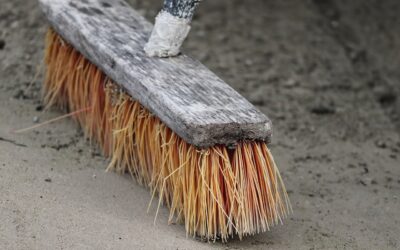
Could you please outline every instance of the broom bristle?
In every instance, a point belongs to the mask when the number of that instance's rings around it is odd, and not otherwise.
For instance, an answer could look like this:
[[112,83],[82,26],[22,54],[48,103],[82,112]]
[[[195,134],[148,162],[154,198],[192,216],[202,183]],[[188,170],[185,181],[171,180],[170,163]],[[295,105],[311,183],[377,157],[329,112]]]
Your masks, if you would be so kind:
[[224,241],[237,234],[240,239],[244,236],[266,231],[272,226],[282,222],[283,218],[291,211],[290,203],[281,177],[265,142],[245,141],[240,143],[232,150],[220,144],[207,149],[198,149],[184,141],[138,102],[133,100],[91,63],[50,28],[46,40],[46,57],[47,71],[44,86],[44,101],[48,106],[56,105],[66,110],[71,111],[89,108],[87,112],[80,113],[76,118],[84,130],[86,136],[97,141],[106,156],[111,158],[108,169],[121,173],[129,172],[140,183],[149,187],[153,192],[158,194],[161,201],[170,208],[169,222],[176,221],[184,222],[187,234],[213,240],[220,238]]

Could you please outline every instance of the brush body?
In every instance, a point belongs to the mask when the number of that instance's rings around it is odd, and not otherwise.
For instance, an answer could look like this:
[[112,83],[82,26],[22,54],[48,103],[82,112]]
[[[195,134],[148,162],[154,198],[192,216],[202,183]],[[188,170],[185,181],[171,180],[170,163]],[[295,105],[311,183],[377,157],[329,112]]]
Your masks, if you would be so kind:
[[[84,6],[79,5],[80,1],[66,1],[40,0],[50,22],[56,28],[49,30],[46,41],[46,59],[47,71],[44,86],[44,102],[49,106],[55,105],[66,111],[85,110],[75,117],[88,137],[98,143],[110,162],[108,169],[121,173],[129,172],[138,182],[149,187],[153,197],[157,194],[160,202],[170,208],[170,222],[176,221],[184,223],[188,235],[198,236],[211,241],[220,238],[224,241],[235,235],[241,237],[269,230],[271,226],[281,223],[291,210],[284,184],[266,143],[271,133],[269,120],[236,92],[198,62],[185,56],[165,60],[148,58],[141,49],[151,28],[145,21],[132,10],[127,14],[107,16],[101,7],[110,8],[116,4],[121,5],[121,1],[106,1],[87,0]],[[112,27],[123,27],[126,22],[141,29],[129,37],[140,39],[123,40],[124,33],[113,32]],[[91,27],[94,13],[104,13],[103,27]],[[163,81],[167,82],[174,91],[170,90]],[[225,145],[235,143],[235,148]],[[87,27],[79,29],[79,23]],[[100,36],[93,38],[95,31]],[[194,93],[192,88],[201,93]]]
[[41,6],[53,28],[65,39],[130,95],[158,117],[170,128],[187,142],[198,147],[204,148],[218,144],[234,144],[242,140],[256,140],[269,142],[272,134],[272,125],[270,120],[243,97],[227,84],[198,61],[184,55],[177,57],[164,59],[147,57],[143,49],[151,33],[153,26],[125,3],[118,0],[107,0],[108,5],[104,5],[105,1],[93,0],[82,1],[78,0],[40,0]]

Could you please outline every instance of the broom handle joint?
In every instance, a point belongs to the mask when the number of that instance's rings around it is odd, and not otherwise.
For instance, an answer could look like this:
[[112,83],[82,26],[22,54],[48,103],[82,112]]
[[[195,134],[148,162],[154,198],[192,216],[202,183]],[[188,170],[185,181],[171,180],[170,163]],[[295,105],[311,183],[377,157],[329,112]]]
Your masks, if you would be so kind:
[[190,25],[197,6],[201,0],[165,0],[162,11],[157,15],[155,24],[149,40],[144,49],[148,56],[157,57],[171,57],[179,55],[181,46],[189,33],[191,27]]

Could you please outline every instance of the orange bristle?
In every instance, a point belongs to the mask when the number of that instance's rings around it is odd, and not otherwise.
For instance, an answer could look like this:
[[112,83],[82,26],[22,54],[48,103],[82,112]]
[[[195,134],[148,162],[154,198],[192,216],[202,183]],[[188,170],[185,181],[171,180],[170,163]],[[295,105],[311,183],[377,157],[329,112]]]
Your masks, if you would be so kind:
[[292,209],[281,177],[270,152],[264,142],[248,141],[239,142],[234,150],[222,145],[218,145],[205,149],[199,149],[185,142],[162,122],[139,103],[131,98],[97,68],[52,30],[48,31],[46,42],[46,56],[47,72],[44,87],[44,102],[49,106],[56,105],[65,110],[72,111],[88,108],[86,112],[80,112],[76,117],[86,136],[98,142],[105,156],[110,157],[110,164],[107,169],[122,173],[128,172],[142,184],[148,186],[153,194],[158,194],[161,201],[170,208],[169,222],[176,220],[184,223],[188,235],[198,236],[211,241],[220,238],[224,241],[237,234],[240,239],[244,236],[266,231],[283,220]]

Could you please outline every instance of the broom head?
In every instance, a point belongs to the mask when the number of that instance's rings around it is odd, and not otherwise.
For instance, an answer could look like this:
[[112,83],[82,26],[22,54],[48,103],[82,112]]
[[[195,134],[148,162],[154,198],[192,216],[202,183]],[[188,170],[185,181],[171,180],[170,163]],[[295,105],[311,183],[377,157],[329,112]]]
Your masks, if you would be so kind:
[[[47,66],[46,77],[43,88],[43,98],[48,107],[54,105],[68,112],[84,110],[74,117],[82,127],[87,137],[98,143],[105,156],[110,158],[108,169],[121,173],[129,173],[141,184],[149,187],[153,197],[157,194],[160,202],[170,208],[169,222],[177,221],[184,223],[188,235],[199,236],[210,241],[219,238],[225,241],[232,235],[244,236],[266,231],[283,220],[291,210],[284,184],[267,145],[271,132],[270,121],[236,92],[196,61],[185,56],[174,59],[150,59],[139,49],[147,40],[140,38],[150,34],[151,26],[133,10],[114,1],[104,6],[98,0],[78,1],[66,1],[39,0],[53,28],[47,33],[45,62]],[[114,47],[110,41],[123,40],[117,31],[112,32],[113,27],[125,27],[135,28],[137,53],[129,52],[130,47]],[[104,27],[93,27],[93,22],[102,17]],[[189,111],[185,113],[177,105],[189,105]],[[126,58],[116,57],[124,53],[131,53]],[[141,62],[132,67],[132,60]],[[149,79],[145,78],[147,69]]]

